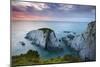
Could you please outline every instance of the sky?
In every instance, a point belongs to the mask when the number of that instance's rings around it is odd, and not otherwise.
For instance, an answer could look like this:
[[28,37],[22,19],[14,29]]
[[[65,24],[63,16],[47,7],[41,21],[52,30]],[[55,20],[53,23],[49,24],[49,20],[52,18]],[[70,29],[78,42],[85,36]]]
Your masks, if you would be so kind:
[[12,1],[11,5],[12,9],[11,10],[12,12],[11,19],[15,21],[17,20],[21,21],[19,20],[28,21],[26,20],[31,21],[68,21],[79,22],[83,22],[94,21],[95,19],[95,15],[96,9],[95,11],[96,7],[95,6],[85,5],[75,5],[69,4],[55,3],[51,3],[35,2],[31,2],[33,1],[27,2],[22,2],[22,1],[20,2],[16,1]]

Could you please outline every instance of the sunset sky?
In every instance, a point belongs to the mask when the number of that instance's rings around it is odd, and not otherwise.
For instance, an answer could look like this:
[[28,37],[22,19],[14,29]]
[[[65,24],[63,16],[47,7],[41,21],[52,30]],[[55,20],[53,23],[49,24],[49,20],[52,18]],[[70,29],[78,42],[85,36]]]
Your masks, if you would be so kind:
[[40,21],[46,21],[44,20],[49,21],[49,20],[52,21],[75,21],[73,22],[77,21],[75,22],[79,21],[84,22],[91,21],[95,20],[95,6],[83,5],[75,5],[67,4],[51,3],[47,3],[31,2],[22,2],[12,1],[11,7],[13,8],[11,9],[12,11],[11,19],[14,20],[24,20],[35,21],[33,20]]

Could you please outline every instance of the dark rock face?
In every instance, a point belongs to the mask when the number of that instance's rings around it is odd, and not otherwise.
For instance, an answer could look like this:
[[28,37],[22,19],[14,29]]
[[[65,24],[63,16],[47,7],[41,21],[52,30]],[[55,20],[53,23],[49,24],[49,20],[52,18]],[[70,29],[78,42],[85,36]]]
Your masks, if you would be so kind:
[[18,42],[23,46],[25,46],[25,43],[22,41]]
[[31,41],[33,45],[34,44],[35,44],[41,47],[46,49],[47,50],[54,50],[61,49],[59,42],[56,37],[54,31],[48,28],[42,28],[40,29],[31,31],[28,33],[27,34],[25,38]]
[[65,32],[64,30],[64,35],[65,33],[64,37],[61,37],[61,39],[64,44],[68,46],[70,46],[73,40],[76,36],[75,32],[67,31]]
[[66,36],[71,40],[74,40],[72,39],[76,36],[69,34],[71,35]]

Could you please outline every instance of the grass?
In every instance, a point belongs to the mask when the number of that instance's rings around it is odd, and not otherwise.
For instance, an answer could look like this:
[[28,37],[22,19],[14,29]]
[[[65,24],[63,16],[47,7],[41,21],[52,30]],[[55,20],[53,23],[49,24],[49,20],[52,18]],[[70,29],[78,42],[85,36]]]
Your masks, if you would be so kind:
[[67,63],[72,62],[80,62],[81,61],[79,57],[70,55],[66,55],[62,57],[58,57],[47,59],[41,59],[37,51],[35,51],[29,50],[26,54],[22,54],[17,56],[12,56],[12,67],[21,66],[26,65],[30,65],[43,64],[49,64],[58,63],[62,63],[67,62],[65,63],[69,62]]
[[48,28],[41,28],[37,30],[41,30],[45,33],[50,32],[50,33],[54,31],[53,30]]

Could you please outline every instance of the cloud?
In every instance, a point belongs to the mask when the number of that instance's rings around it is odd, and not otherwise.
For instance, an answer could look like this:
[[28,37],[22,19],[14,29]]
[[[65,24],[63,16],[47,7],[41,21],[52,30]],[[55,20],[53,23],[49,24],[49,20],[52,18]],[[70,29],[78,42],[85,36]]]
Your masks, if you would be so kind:
[[[95,10],[94,8],[96,7],[88,6],[75,5],[67,4],[62,4],[58,3],[60,4],[56,3],[47,3],[33,2],[17,2],[19,1],[15,2],[14,0],[11,5],[13,9],[12,10],[14,19],[17,20],[15,19],[19,20],[17,19],[22,20],[22,19],[25,20],[23,19],[27,20],[25,19],[30,20],[28,19],[32,20],[33,18],[33,20],[37,19],[37,20],[41,19],[39,20],[44,19],[42,20],[50,19],[48,20],[52,19],[50,20],[56,20],[54,19],[59,20],[59,19],[61,20],[65,20],[65,19],[68,20],[70,18],[75,18],[73,17],[77,18],[86,18],[90,19],[91,18],[95,18]],[[64,19],[60,19],[60,18],[64,18]],[[87,19],[83,19],[85,20]]]
[[94,9],[91,10],[92,13],[96,13],[96,10]]
[[41,11],[42,10],[50,8],[49,7],[47,4],[43,3],[39,3],[27,2],[12,2],[12,5],[20,8],[24,10],[28,9],[27,8],[27,6],[33,7],[33,9]]
[[49,7],[47,4],[43,3],[32,3],[32,5],[35,9],[40,10],[48,9]]
[[42,16],[30,15],[23,12],[19,12],[13,11],[11,18],[11,19],[15,21],[18,20],[23,20],[21,21],[30,20],[30,21],[33,20],[47,20],[51,18],[47,16]]
[[64,11],[71,10],[74,8],[74,5],[70,5],[64,4],[60,4],[60,5],[59,9],[62,10],[66,10]]
[[15,2],[12,1],[12,7],[14,7],[14,9],[22,11],[26,11],[27,7],[27,6],[31,6],[32,5],[28,2],[17,2],[13,1]]

